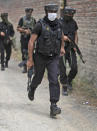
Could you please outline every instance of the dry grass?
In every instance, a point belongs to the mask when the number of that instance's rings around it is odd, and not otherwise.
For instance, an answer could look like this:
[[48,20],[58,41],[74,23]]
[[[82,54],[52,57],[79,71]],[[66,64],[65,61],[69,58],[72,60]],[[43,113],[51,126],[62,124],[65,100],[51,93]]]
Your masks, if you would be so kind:
[[12,54],[12,58],[17,61],[21,61],[21,51],[20,50],[14,51],[13,49]]
[[84,79],[85,80],[81,80],[77,78],[76,78],[73,83],[73,87],[74,91],[73,89],[72,93],[76,98],[77,96],[77,99],[80,103],[85,104],[92,105],[93,106],[97,106],[97,89],[93,87],[92,83],[91,83]]

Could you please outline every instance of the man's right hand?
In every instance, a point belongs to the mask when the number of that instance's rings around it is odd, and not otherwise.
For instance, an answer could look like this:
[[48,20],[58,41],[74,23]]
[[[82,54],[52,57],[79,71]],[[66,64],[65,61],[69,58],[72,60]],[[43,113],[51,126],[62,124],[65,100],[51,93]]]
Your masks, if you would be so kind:
[[32,59],[32,61],[28,60],[27,63],[27,67],[28,71],[33,65],[34,67],[34,63]]
[[70,43],[70,38],[69,40],[68,36],[64,35],[64,41],[69,41]]
[[0,33],[1,36],[5,36],[5,33],[3,32]]
[[65,52],[64,48],[61,48],[60,52],[60,56],[62,56],[66,53]]
[[25,33],[28,35],[32,33],[31,32],[29,29],[25,29]]

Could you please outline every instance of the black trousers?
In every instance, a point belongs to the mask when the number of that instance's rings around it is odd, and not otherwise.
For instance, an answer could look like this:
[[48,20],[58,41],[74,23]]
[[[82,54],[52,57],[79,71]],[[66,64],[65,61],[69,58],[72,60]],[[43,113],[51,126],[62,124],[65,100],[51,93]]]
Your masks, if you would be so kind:
[[23,61],[26,60],[24,50],[28,50],[28,45],[30,37],[31,36],[25,37],[27,36],[21,36],[21,41],[20,39],[21,44],[21,48],[22,58]]
[[[6,59],[6,61],[9,61],[11,56],[12,48],[11,47],[12,43],[11,40],[8,44],[4,43],[1,39],[0,41],[0,45],[1,59],[1,64],[4,65],[4,59]],[[6,57],[5,55],[6,52]]]
[[39,84],[40,84],[42,80],[44,75],[45,69],[46,67],[48,74],[49,88],[50,94],[50,100],[51,102],[55,102],[59,101],[60,93],[60,88],[58,80],[59,70],[58,66],[59,64],[59,57],[57,56],[49,57],[41,55],[42,54],[35,53],[34,59],[35,67],[35,74],[32,80],[31,87],[33,88],[37,88]]
[[[76,75],[78,70],[77,63],[77,59],[75,51],[72,49],[71,52],[67,53],[62,57],[60,57],[60,63],[59,61],[60,71],[60,80],[61,84],[64,84],[71,83],[73,79],[74,79]],[[70,68],[69,74],[66,73],[66,62],[68,61]]]

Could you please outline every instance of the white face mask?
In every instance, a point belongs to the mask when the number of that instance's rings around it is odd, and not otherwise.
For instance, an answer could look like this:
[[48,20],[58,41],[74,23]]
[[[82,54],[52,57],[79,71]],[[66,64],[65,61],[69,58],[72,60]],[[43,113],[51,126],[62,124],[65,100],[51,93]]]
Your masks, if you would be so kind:
[[48,18],[50,21],[54,21],[57,17],[57,13],[48,13]]

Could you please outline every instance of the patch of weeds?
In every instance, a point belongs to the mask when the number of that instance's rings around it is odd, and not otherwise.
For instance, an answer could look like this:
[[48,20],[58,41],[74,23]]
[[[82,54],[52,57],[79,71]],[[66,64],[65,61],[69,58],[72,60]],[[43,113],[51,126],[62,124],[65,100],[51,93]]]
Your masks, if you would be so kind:
[[81,103],[86,102],[90,105],[95,106],[97,106],[97,89],[93,86],[92,82],[90,82],[87,80],[83,78],[84,79],[80,79],[77,77],[73,82],[73,89],[72,94],[77,97],[77,98]]
[[11,56],[14,60],[19,61],[23,60],[21,58],[21,51],[19,49],[15,51],[13,49],[12,53],[12,56]]

